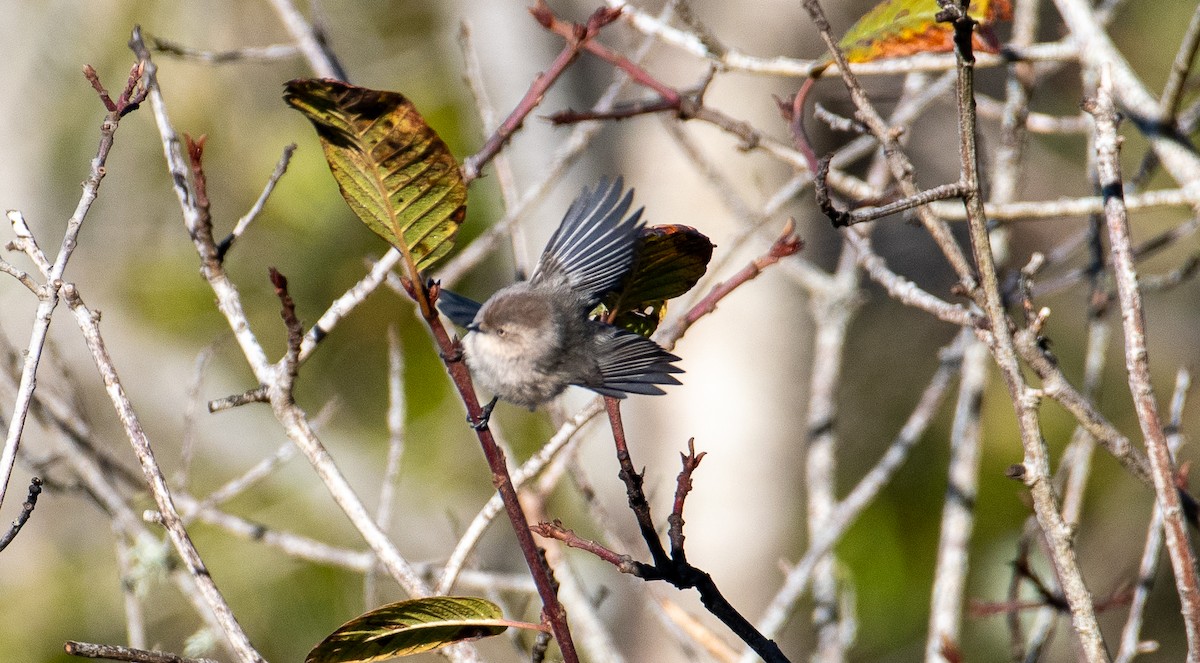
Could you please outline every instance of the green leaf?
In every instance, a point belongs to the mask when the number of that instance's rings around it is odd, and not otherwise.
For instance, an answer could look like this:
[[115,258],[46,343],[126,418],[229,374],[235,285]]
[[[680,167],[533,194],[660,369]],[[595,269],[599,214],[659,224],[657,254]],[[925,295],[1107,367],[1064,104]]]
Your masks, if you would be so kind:
[[398,248],[414,270],[424,270],[451,250],[456,232],[464,217],[467,192],[457,162],[439,136],[427,124],[410,101],[398,93],[361,88],[330,79],[298,79],[286,83],[284,101],[304,114],[314,124],[331,170],[348,205],[368,227]]
[[507,625],[496,623],[504,618],[500,607],[482,598],[441,596],[402,601],[383,606],[353,619],[340,627],[309,652],[305,663],[356,663],[389,659],[428,651],[461,641],[497,635],[506,630]]
[[[864,62],[882,58],[905,56],[923,52],[948,52],[953,50],[953,28],[950,24],[937,22],[935,17],[941,9],[936,0],[885,0],[873,8],[851,27],[839,43],[849,62]],[[967,13],[980,24],[973,38],[973,45],[976,50],[994,53],[999,51],[998,40],[990,28],[996,21],[1011,19],[1011,0],[973,0]]]
[[607,313],[605,317],[614,325],[645,336],[652,334],[664,317],[666,301],[684,294],[692,288],[705,272],[714,247],[710,240],[696,229],[682,225],[665,225],[643,228],[640,232],[634,251],[634,259],[630,274],[620,289],[605,298],[603,305]]

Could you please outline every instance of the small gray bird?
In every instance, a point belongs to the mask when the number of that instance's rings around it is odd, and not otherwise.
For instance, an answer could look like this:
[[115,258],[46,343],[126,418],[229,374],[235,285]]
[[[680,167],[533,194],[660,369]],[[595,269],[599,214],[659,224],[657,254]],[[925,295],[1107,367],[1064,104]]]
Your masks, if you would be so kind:
[[462,340],[466,361],[479,385],[495,395],[477,426],[486,426],[486,420],[498,398],[532,409],[558,395],[569,385],[581,386],[606,396],[623,398],[630,393],[655,395],[664,393],[657,385],[681,384],[672,374],[684,372],[672,363],[680,359],[649,339],[588,317],[603,296],[618,288],[631,269],[642,209],[625,216],[632,204],[633,190],[623,193],[623,180],[619,177],[611,183],[603,178],[594,190],[585,188],[571,205],[543,253],[531,278],[499,290],[483,304],[442,289],[437,303],[444,314],[469,331]]

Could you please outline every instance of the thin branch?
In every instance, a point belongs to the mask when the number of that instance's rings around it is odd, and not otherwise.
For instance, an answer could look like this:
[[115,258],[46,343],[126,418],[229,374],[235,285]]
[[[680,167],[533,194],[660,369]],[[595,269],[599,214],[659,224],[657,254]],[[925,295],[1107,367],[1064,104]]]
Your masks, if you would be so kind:
[[[530,209],[546,197],[553,185],[559,181],[564,173],[582,154],[604,125],[599,122],[587,122],[575,126],[570,134],[562,143],[547,166],[543,169],[544,175],[530,187],[516,204],[507,204],[506,215],[440,267],[435,277],[445,285],[454,285],[472,268],[488,256],[502,238],[511,231]],[[597,109],[611,108],[620,92],[627,86],[629,79],[623,72],[616,71],[613,79],[596,104]],[[648,36],[633,57],[635,62],[645,56],[653,42]]]
[[207,64],[221,64],[245,61],[270,62],[295,58],[302,51],[294,44],[276,44],[258,47],[246,47],[225,51],[217,51],[193,48],[169,40],[150,36],[151,47],[156,51],[183,59],[201,62]]
[[[1114,659],[1115,663],[1130,663],[1138,654],[1150,652],[1157,648],[1157,643],[1148,643],[1141,641],[1140,634],[1147,604],[1158,571],[1163,541],[1163,517],[1161,509],[1156,502],[1148,528],[1138,572],[1138,576],[1126,621],[1122,633],[1120,647]],[[1180,430],[1186,398],[1191,385],[1191,376],[1187,370],[1181,369],[1177,372],[1175,386],[1170,409],[1170,422],[1171,432],[1168,437],[1168,443],[1174,455],[1184,440]],[[1148,652],[1147,645],[1152,645]]]
[[1200,5],[1193,12],[1186,31],[1172,64],[1170,72],[1159,101],[1161,115],[1159,119],[1164,125],[1173,126],[1176,122],[1176,118],[1184,89],[1200,42]]
[[[464,76],[475,102],[485,135],[495,131],[499,125],[494,107],[487,89],[478,53],[472,38],[472,30],[464,19],[460,24],[459,43],[464,63]],[[516,184],[512,164],[507,154],[501,151],[493,159],[495,173],[505,207],[510,208],[518,204],[521,195]],[[528,247],[526,242],[524,228],[519,224],[515,224],[510,227],[509,237],[517,280],[524,280],[532,271]]]
[[[622,10],[622,18],[638,31],[655,37],[664,43],[688,53],[702,60],[716,62],[725,70],[788,77],[808,77],[823,69],[826,75],[832,75],[840,71],[836,63],[827,67],[824,59],[803,60],[781,56],[761,57],[750,55],[732,48],[714,45],[712,41],[690,31],[676,27],[636,8],[625,0],[605,0],[610,7]],[[943,71],[955,69],[954,57],[945,53],[926,53],[909,57],[880,59],[850,65],[850,71],[857,75],[881,75],[886,76],[923,71]],[[1006,55],[980,54],[980,66],[1003,66],[1012,58],[1030,61],[1070,61],[1076,59],[1076,45],[1069,43],[1047,43],[1034,45]]]
[[[142,66],[138,62],[131,71],[118,101],[114,102],[99,82],[94,70],[89,65],[85,70],[85,75],[96,89],[108,112],[101,124],[99,145],[95,157],[90,161],[89,173],[83,184],[83,191],[75,209],[67,224],[58,253],[54,261],[44,273],[46,287],[37,308],[29,342],[24,354],[24,364],[12,415],[10,419],[3,449],[0,453],[0,505],[2,505],[10,480],[36,383],[36,377],[52,315],[59,302],[59,287],[69,260],[75,249],[84,220],[96,198],[106,171],[106,162],[113,145],[115,133],[122,117],[136,108],[146,97],[146,88],[142,80]],[[20,239],[24,235],[33,238],[22,218],[19,213],[8,215]],[[26,250],[42,253],[31,239],[26,245]],[[34,262],[43,268],[47,263],[45,256],[41,256]]]
[[586,551],[590,553],[599,559],[616,567],[620,572],[647,579],[658,579],[657,574],[652,566],[637,561],[629,555],[616,553],[597,542],[581,538],[572,531],[563,527],[561,521],[556,520],[552,523],[543,522],[530,526],[531,531],[545,538],[558,540],[570,547]]
[[42,490],[43,481],[36,476],[31,479],[27,497],[17,517],[13,522],[7,532],[0,536],[0,551],[4,550],[14,540],[31,516],[36,506],[37,500]]
[[72,641],[67,641],[64,646],[66,654],[83,658],[103,659],[136,663],[217,663],[214,659],[184,657],[171,653],[162,651],[139,649],[128,647]]
[[[150,99],[162,141],[168,167],[188,231],[201,261],[201,272],[216,296],[218,307],[232,329],[244,356],[255,377],[264,388],[274,414],[290,440],[300,448],[335,501],[358,530],[392,577],[413,597],[428,595],[428,587],[375,522],[314,431],[308,417],[293,401],[291,392],[282,386],[288,382],[285,362],[277,366],[271,363],[250,327],[238,293],[217,257],[216,245],[212,238],[211,227],[197,193],[193,193],[186,176],[186,168],[178,138],[170,122],[155,75],[155,68],[138,29],[134,30],[130,46],[145,63]],[[456,656],[471,658],[471,654],[457,648]]]
[[278,182],[286,172],[292,156],[297,148],[296,144],[292,143],[285,147],[280,158],[259,197],[248,211],[238,220],[230,234],[218,244],[217,253],[219,260],[223,260],[236,241],[259,215]]
[[[855,75],[847,67],[845,57],[833,35],[820,3],[816,0],[804,0],[802,4],[821,34],[822,39],[841,69],[843,81],[849,91],[859,117],[869,128],[881,145],[891,173],[900,186],[902,194],[907,197],[916,196],[919,192],[913,177],[913,165],[901,149],[896,132],[891,129],[873,106]],[[972,297],[977,297],[977,277],[946,223],[935,217],[925,207],[916,207],[918,217],[955,272],[965,293]],[[969,185],[969,181],[964,179],[963,183]]]
[[683,512],[686,498],[693,488],[691,478],[706,453],[702,452],[697,455],[694,448],[694,437],[688,441],[688,450],[686,454],[681,453],[682,468],[676,482],[676,490],[671,514],[668,518],[668,537],[671,547],[671,558],[676,559],[684,559],[685,555],[683,526],[684,526]]
[[[604,397],[605,404],[613,434],[620,470],[618,474],[626,487],[628,505],[634,513],[642,538],[650,552],[653,564],[639,566],[641,574],[646,580],[663,580],[680,589],[696,589],[705,608],[723,623],[756,654],[769,663],[788,662],[777,644],[754,627],[723,595],[709,574],[690,564],[682,554],[677,557],[667,553],[654,525],[648,501],[643,490],[643,475],[636,470],[630,455],[622,423],[618,398]],[[690,470],[684,478],[690,479]],[[682,531],[678,535],[682,544]]]
[[[758,622],[758,629],[767,637],[776,637],[795,611],[796,603],[808,588],[816,565],[841,539],[858,517],[872,502],[907,458],[908,454],[926,430],[940,406],[951,380],[961,365],[962,339],[942,352],[942,361],[909,417],[878,463],[868,472],[830,514],[823,529],[810,541],[804,554],[793,566]],[[752,659],[743,654],[742,663],[749,663]]]
[[942,663],[945,644],[960,642],[970,539],[974,528],[981,450],[983,396],[987,381],[989,364],[986,344],[972,338],[964,351],[962,374],[950,438],[950,460],[932,588],[931,604],[924,659],[927,663]]
[[258,387],[246,392],[212,400],[207,405],[209,413],[215,413],[253,403],[265,403],[270,401],[265,387]]
[[5,260],[0,259],[0,273],[8,274],[16,279],[30,291],[34,295],[39,297],[43,294],[40,286],[25,272],[17,268]]
[[272,454],[263,459],[246,471],[209,493],[202,499],[182,503],[181,514],[186,524],[198,517],[201,512],[215,508],[241,494],[254,485],[268,476],[298,453],[296,446],[290,443],[284,443]]
[[152,451],[149,441],[123,388],[99,331],[98,318],[85,305],[72,284],[64,284],[61,294],[74,314],[110,398],[141,465],[148,486],[163,517],[163,524],[187,571],[199,588],[200,594],[221,625],[222,631],[241,661],[258,662],[265,660],[254,648],[218,589],[203,561],[196,550],[176,509],[170,490]]
[[855,249],[859,264],[872,280],[884,288],[889,297],[905,305],[914,307],[927,312],[940,320],[959,326],[974,326],[979,318],[979,313],[962,305],[948,302],[924,290],[914,282],[891,270],[881,256],[874,251],[867,236],[857,229],[851,228],[844,231],[843,236]]
[[[1020,221],[1059,220],[1065,217],[1083,217],[1104,212],[1104,199],[1101,195],[1043,201],[1017,201],[1002,203],[985,203],[984,211],[990,220]],[[1164,189],[1133,194],[1126,196],[1127,209],[1139,211],[1164,207],[1191,207],[1200,203],[1195,192],[1187,189]],[[960,204],[935,203],[930,206],[938,216],[948,220],[964,220],[966,215]]]
[[1174,465],[1160,420],[1150,378],[1144,314],[1134,263],[1127,212],[1122,204],[1119,156],[1118,118],[1113,99],[1113,78],[1108,68],[1100,68],[1100,88],[1095,98],[1085,103],[1084,109],[1095,116],[1099,179],[1106,198],[1106,216],[1114,275],[1120,300],[1125,338],[1126,366],[1130,388],[1149,458],[1158,506],[1162,510],[1166,543],[1174,572],[1188,644],[1188,662],[1200,661],[1200,580],[1197,576],[1196,560],[1189,538],[1176,483]]
[[[548,90],[600,30],[618,17],[620,12],[601,8],[596,10],[584,25],[572,25],[568,27],[570,32],[565,45],[547,71],[535,78],[528,91],[512,112],[477,152],[463,160],[462,171],[464,180],[469,183],[480,176],[483,168],[501,149],[521,126],[528,115],[538,106]],[[549,28],[556,19],[544,0],[540,0],[530,10],[536,21]]]
[[[388,327],[388,405],[387,412],[388,448],[381,484],[376,512],[376,522],[382,531],[387,532],[391,529],[393,504],[395,500],[395,493],[405,447],[406,427],[406,401],[404,387],[404,372],[403,355],[398,333],[393,325]],[[375,573],[371,569],[364,578],[364,602],[369,609],[376,604],[376,590]]]
[[269,267],[269,276],[281,306],[280,315],[284,322],[287,332],[286,350],[282,361],[284,370],[280,372],[279,386],[281,390],[291,393],[299,369],[298,362],[299,351],[303,336],[303,328],[296,314],[295,303],[288,291],[288,283],[286,277],[273,267]]
[[271,5],[311,68],[318,77],[336,79],[348,83],[348,78],[338,59],[326,42],[322,33],[298,11],[291,0],[269,0]]
[[144,648],[148,646],[148,640],[146,636],[145,612],[135,579],[135,554],[131,545],[117,523],[113,521],[112,526],[126,625],[126,641],[131,648]]
[[1108,660],[1091,596],[1082,578],[1072,541],[1072,531],[1062,518],[1050,476],[1048,448],[1041,432],[1036,398],[1024,380],[1014,342],[1011,323],[1006,312],[984,210],[978,172],[979,160],[975,142],[977,128],[974,99],[974,56],[971,45],[974,22],[966,13],[965,7],[946,0],[938,19],[953,21],[959,75],[957,89],[961,178],[967,190],[963,200],[967,215],[972,250],[980,279],[982,303],[991,333],[985,338],[1007,386],[1015,411],[1024,452],[1023,477],[1032,497],[1036,516],[1050,548],[1050,557],[1071,608],[1073,622],[1083,658],[1094,663]]
[[52,271],[52,266],[38,243],[21,212],[17,210],[9,210],[5,213],[12,226],[15,235],[17,239],[5,245],[8,250],[19,250],[28,256],[44,277]]
[[1160,113],[1159,101],[1149,92],[1106,33],[1100,19],[1093,11],[1092,4],[1086,0],[1053,0],[1062,17],[1063,23],[1070,32],[1070,41],[1078,46],[1080,59],[1085,68],[1099,71],[1108,66],[1113,78],[1115,101],[1136,119],[1163,165],[1176,181],[1185,189],[1200,191],[1200,155],[1177,139],[1173,132],[1146,130],[1153,128]]

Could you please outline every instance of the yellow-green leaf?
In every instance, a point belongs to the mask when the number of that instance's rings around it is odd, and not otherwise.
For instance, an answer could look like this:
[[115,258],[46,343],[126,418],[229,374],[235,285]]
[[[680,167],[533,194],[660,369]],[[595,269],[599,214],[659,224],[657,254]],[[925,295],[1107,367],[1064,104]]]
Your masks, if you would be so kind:
[[340,627],[309,652],[305,663],[361,663],[401,657],[428,651],[461,641],[497,635],[506,630],[507,626],[496,622],[503,620],[502,610],[495,604],[482,598],[442,596],[402,601],[386,605],[358,616]]
[[667,300],[680,296],[692,288],[705,272],[714,247],[710,240],[696,229],[682,225],[664,225],[644,228],[640,232],[634,251],[634,259],[630,273],[619,290],[606,297],[603,303],[607,319],[614,325],[645,336],[652,334],[665,314],[665,304]]
[[[937,0],[884,0],[861,18],[850,28],[839,43],[849,62],[863,62],[882,58],[903,56],[923,52],[948,52],[953,50],[953,28],[950,24],[937,22],[935,16],[941,11]],[[999,52],[999,42],[990,28],[996,21],[1011,19],[1011,5],[1009,0],[972,0],[967,14],[979,23],[973,39],[973,48],[985,52]]]
[[451,250],[456,232],[464,217],[467,192],[457,162],[439,136],[428,125],[409,100],[399,93],[361,88],[330,79],[298,79],[286,83],[284,101],[303,113],[314,124],[331,170],[347,203],[366,225],[404,253],[409,263],[417,270],[425,269]]

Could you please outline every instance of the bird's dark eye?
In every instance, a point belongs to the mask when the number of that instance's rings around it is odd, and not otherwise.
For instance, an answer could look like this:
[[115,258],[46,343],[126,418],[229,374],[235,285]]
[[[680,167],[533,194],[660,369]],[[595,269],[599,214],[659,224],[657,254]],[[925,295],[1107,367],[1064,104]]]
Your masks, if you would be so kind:
[[507,333],[505,329],[501,327],[502,328],[496,328],[495,333],[496,335],[500,337],[504,337]]

